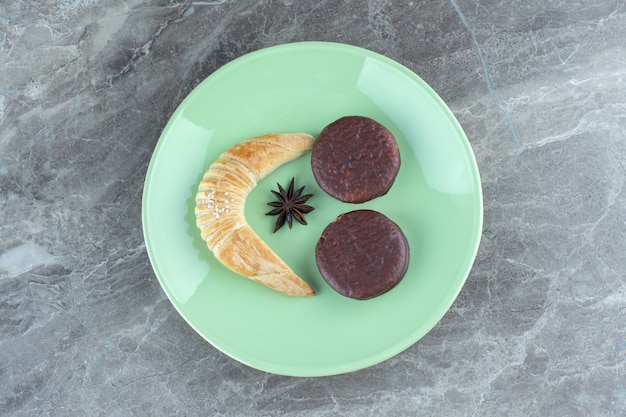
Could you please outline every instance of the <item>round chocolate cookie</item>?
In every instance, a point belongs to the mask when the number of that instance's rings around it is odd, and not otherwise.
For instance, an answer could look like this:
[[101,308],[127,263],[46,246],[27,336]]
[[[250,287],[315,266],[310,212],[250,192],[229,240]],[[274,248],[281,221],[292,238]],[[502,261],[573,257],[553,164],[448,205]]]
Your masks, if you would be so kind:
[[360,116],[346,116],[335,121],[325,127],[316,140],[312,150],[311,161],[313,174],[320,188],[331,196],[341,201],[351,203],[362,203],[385,194],[391,187],[398,173],[400,166],[400,155],[397,143],[392,133],[381,124],[369,118]]
[[353,299],[364,300],[378,296],[388,291],[400,282],[407,271],[409,259],[409,249],[407,240],[400,228],[383,214],[372,210],[357,210],[339,215],[323,232],[316,246],[316,264],[323,278],[339,294]]

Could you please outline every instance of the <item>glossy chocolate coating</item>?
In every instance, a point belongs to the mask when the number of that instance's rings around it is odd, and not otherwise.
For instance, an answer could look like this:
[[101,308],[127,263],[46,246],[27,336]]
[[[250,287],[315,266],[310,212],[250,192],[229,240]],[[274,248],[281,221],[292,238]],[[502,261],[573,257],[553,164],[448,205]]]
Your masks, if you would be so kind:
[[407,240],[399,226],[381,213],[371,210],[356,210],[338,216],[323,232],[316,246],[316,260],[319,271],[326,282],[340,294],[353,299],[364,300],[378,296],[388,291],[399,283],[407,271],[409,259],[409,249]]
[[318,137],[313,148],[311,158],[312,171],[320,188],[333,197],[341,201],[351,203],[361,203],[385,194],[391,187],[398,173],[400,166],[400,155],[396,140],[391,132],[381,124],[369,118],[360,116],[346,116],[335,121],[324,128]]

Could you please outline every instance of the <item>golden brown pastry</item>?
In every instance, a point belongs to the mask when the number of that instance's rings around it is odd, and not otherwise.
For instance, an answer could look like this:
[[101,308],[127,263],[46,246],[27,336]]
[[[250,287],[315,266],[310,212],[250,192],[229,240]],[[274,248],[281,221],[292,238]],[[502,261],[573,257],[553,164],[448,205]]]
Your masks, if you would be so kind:
[[293,272],[248,225],[244,215],[244,207],[247,196],[260,180],[281,165],[297,158],[311,150],[314,140],[311,135],[303,133],[270,134],[249,139],[232,147],[223,153],[206,171],[198,188],[195,211],[196,222],[207,245],[219,261],[236,273],[256,281],[278,291],[294,296],[312,296],[316,293],[310,286]]

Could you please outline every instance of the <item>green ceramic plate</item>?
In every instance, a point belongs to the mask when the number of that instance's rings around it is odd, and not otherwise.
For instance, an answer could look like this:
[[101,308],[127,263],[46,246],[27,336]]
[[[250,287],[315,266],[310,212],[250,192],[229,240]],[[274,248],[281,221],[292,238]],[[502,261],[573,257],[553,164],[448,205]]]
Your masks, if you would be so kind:
[[[321,376],[348,372],[374,365],[403,351],[424,336],[445,314],[462,288],[476,255],[482,229],[482,196],[478,170],[468,141],[449,109],[428,85],[408,69],[383,56],[357,47],[334,43],[304,42],[267,48],[236,59],[209,76],[180,104],[161,135],[149,165],[143,196],[143,225],[147,249],[154,271],[171,302],[188,323],[213,346],[242,363],[267,372],[297,376]],[[292,298],[236,275],[219,263],[207,249],[194,223],[194,199],[197,185],[209,164],[231,145],[253,136],[277,132],[308,132],[316,137],[324,126],[344,115],[368,115],[391,129],[399,144],[402,160],[400,172],[389,194],[357,206],[335,201],[318,188],[311,173],[309,154],[283,166],[261,181],[246,201],[246,218],[255,231],[301,276],[318,292],[314,298]],[[323,229],[340,213],[366,207],[382,212],[401,226],[409,242],[411,259],[408,271],[401,283],[386,294],[367,301],[356,301],[339,296],[323,281],[315,265],[314,247]],[[309,226],[296,225],[271,233],[275,217],[265,216],[276,182],[287,183],[292,176],[314,196],[308,202],[317,209],[306,216]]]

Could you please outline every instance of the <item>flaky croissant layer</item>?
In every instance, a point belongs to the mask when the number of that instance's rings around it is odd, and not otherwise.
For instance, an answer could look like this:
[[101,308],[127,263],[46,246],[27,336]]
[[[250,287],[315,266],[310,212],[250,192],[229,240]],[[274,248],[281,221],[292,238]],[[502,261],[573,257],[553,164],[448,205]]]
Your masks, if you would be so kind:
[[311,135],[303,133],[288,133],[284,134],[271,134],[255,137],[235,145],[220,155],[218,159],[210,165],[199,185],[196,197],[196,223],[208,247],[219,261],[236,273],[291,296],[314,296],[315,292],[307,283],[294,273],[288,265],[254,232],[245,219],[244,212],[246,198],[260,180],[280,166],[301,156],[312,149],[314,139]]

